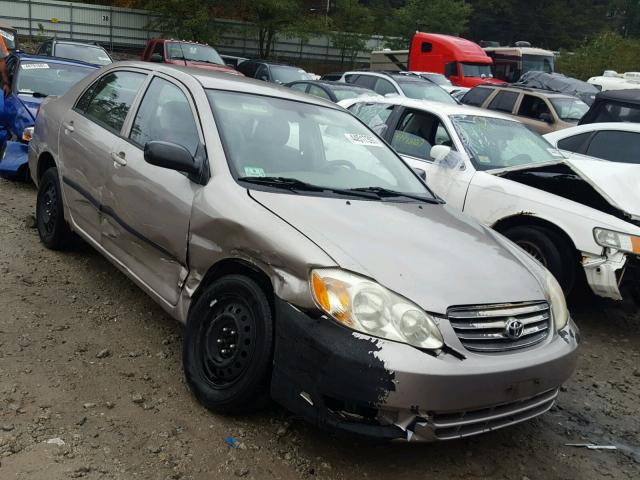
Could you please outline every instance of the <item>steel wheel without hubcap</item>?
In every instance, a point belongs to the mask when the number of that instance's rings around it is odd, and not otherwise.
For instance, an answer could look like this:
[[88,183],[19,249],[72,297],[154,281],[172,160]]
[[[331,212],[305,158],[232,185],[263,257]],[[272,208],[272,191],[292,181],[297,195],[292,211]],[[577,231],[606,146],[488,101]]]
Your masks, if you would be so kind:
[[234,382],[242,375],[251,361],[255,343],[255,331],[252,315],[247,306],[242,300],[230,298],[213,302],[210,320],[204,323],[201,338],[203,369],[210,383],[217,388],[225,387]]
[[64,217],[64,210],[58,173],[56,168],[49,168],[44,173],[40,181],[37,197],[36,208],[36,224],[39,236],[43,244],[48,248],[57,250],[66,248],[72,244],[73,236],[71,231]]
[[58,214],[57,203],[57,194],[55,186],[53,183],[49,183],[42,193],[42,201],[38,205],[38,213],[39,225],[47,236],[53,235]]

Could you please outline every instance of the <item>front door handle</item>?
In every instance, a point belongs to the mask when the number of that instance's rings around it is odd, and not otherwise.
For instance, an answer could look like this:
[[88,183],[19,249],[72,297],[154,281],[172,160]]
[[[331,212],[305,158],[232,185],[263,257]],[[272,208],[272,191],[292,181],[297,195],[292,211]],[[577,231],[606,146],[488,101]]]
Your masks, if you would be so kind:
[[114,162],[118,165],[122,166],[126,166],[128,164],[127,163],[124,152],[113,152],[112,151],[111,156]]
[[63,126],[67,132],[74,132],[75,128],[74,130],[73,122],[69,122],[67,123],[63,123]]

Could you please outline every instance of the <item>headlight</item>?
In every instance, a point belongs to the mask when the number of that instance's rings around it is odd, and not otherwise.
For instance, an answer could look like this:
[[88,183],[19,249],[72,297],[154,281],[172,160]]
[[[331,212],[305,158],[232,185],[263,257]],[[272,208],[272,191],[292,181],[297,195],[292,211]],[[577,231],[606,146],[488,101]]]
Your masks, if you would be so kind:
[[569,315],[565,298],[561,287],[553,275],[548,271],[546,271],[546,289],[550,305],[556,331],[558,331],[565,327],[568,321]]
[[640,255],[640,237],[601,228],[594,228],[594,239],[598,245]]
[[22,139],[23,141],[28,142],[32,139],[33,134],[34,130],[34,127],[28,127],[23,130]]
[[432,317],[421,308],[369,279],[338,269],[318,269],[311,272],[311,288],[315,301],[319,308],[347,327],[370,335],[401,342],[425,349],[440,349],[443,345],[442,336]]

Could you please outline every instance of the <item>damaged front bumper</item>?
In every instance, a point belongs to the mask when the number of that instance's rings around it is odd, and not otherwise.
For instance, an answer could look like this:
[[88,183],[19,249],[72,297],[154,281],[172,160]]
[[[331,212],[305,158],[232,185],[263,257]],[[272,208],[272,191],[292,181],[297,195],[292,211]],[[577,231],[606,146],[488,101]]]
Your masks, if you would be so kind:
[[618,251],[609,251],[606,256],[598,256],[583,254],[582,263],[588,284],[595,295],[616,300],[622,300],[625,293],[629,293],[636,301],[640,303],[640,262],[637,256]]
[[14,141],[7,141],[0,157],[0,176],[11,178],[28,178],[28,144]]
[[[577,358],[578,332],[572,320],[560,333],[551,335],[544,343],[515,353],[481,354],[460,350],[444,349],[439,354],[425,352],[405,344],[375,338],[354,332],[326,318],[312,318],[284,301],[276,299],[276,336],[271,393],[274,399],[296,414],[317,425],[332,427],[363,435],[390,440],[431,441],[459,438],[497,429],[532,418],[545,412],[553,405],[559,388],[574,370]],[[451,328],[442,328],[446,343],[451,334]]]

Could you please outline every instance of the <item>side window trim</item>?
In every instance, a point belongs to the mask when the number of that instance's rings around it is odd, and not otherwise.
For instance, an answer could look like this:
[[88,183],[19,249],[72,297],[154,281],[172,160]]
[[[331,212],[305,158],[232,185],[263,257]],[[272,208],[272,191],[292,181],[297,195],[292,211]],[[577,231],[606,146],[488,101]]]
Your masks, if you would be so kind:
[[142,150],[145,146],[141,146],[129,138],[133,127],[134,120],[137,116],[143,100],[153,80],[157,78],[167,81],[179,89],[184,94],[187,99],[198,133],[199,142],[205,146],[204,136],[200,116],[193,98],[190,91],[186,87],[186,86],[174,78],[165,75],[159,72],[152,72],[148,77],[145,83],[141,88],[132,105],[129,111],[127,118],[124,123],[121,137],[126,141],[136,147]]
[[[92,82],[77,98],[71,110],[93,123],[102,127],[121,138],[126,140],[126,136],[124,134],[125,128],[131,119],[132,111],[139,101],[141,92],[146,89],[149,81],[150,71],[142,69],[130,68],[118,68],[109,70]],[[146,76],[130,107],[124,122],[119,132],[113,130],[107,126],[97,122],[93,119],[87,116],[85,112],[76,107],[84,95],[92,88],[104,79],[108,75],[119,72],[126,72],[142,74]],[[95,90],[89,102],[91,102],[95,96]]]

